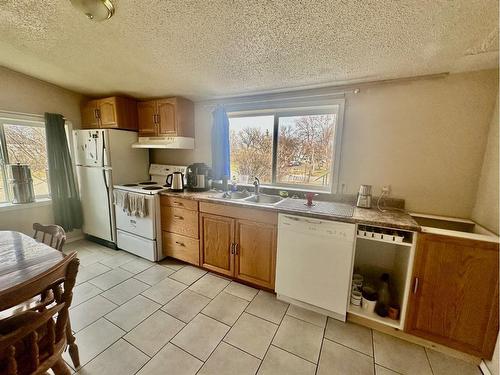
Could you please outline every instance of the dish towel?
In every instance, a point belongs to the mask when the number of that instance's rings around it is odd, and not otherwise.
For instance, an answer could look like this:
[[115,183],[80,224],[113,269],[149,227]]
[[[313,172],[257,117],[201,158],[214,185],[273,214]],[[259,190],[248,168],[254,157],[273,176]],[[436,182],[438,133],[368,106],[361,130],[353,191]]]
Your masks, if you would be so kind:
[[130,194],[128,192],[120,190],[113,190],[114,204],[119,207],[125,212],[129,215],[130,215],[129,201],[128,195]]
[[144,195],[140,194],[129,193],[128,195],[128,199],[129,215],[132,216],[144,217],[148,215],[147,209],[146,200]]

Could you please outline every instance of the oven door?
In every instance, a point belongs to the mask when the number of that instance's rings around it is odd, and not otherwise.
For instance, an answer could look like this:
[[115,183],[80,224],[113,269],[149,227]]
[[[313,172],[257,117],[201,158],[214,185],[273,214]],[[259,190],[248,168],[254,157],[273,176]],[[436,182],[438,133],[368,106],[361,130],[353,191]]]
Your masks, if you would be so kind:
[[155,210],[155,199],[160,197],[156,195],[146,195],[146,197],[148,212],[146,217],[128,216],[126,212],[120,207],[115,204],[116,228],[129,233],[152,240],[156,240],[156,226],[155,219],[156,215]]

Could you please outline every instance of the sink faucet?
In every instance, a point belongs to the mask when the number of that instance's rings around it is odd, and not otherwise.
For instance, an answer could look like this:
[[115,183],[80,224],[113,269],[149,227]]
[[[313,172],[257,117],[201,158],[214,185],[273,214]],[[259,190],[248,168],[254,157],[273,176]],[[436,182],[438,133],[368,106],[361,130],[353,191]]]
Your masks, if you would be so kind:
[[254,184],[253,182],[254,188],[254,195],[259,195],[260,185],[260,181],[258,177],[255,177]]

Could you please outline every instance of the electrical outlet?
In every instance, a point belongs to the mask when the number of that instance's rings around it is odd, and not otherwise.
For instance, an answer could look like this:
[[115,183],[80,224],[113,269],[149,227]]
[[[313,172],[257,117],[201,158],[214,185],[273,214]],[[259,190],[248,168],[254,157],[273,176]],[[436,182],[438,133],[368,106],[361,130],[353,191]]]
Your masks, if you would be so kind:
[[382,193],[385,193],[389,195],[391,191],[391,186],[389,185],[384,185],[382,188]]

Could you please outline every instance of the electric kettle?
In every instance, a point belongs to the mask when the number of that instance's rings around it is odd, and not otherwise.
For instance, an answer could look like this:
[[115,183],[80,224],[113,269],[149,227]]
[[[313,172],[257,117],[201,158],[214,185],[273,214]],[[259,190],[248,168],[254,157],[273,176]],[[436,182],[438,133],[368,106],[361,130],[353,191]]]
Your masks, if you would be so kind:
[[184,175],[180,172],[175,172],[172,174],[167,175],[166,179],[166,183],[167,187],[170,187],[171,191],[176,192],[182,192],[184,189]]

